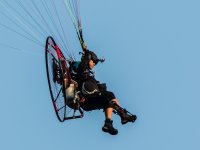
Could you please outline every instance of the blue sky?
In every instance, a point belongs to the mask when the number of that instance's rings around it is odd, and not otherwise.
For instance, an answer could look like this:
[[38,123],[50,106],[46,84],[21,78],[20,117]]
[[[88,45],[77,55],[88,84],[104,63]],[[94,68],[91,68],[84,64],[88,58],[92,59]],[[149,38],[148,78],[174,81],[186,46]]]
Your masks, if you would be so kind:
[[[85,0],[81,2],[81,15],[84,38],[89,48],[94,51],[100,56],[105,57],[106,61],[96,67],[96,78],[103,82],[107,83],[108,89],[114,92],[123,107],[125,107],[133,113],[137,114],[138,120],[133,124],[121,125],[119,117],[113,115],[114,125],[119,131],[118,136],[112,136],[101,131],[104,121],[104,115],[102,111],[98,111],[86,112],[84,118],[60,123],[57,119],[53,109],[48,88],[46,73],[44,54],[44,45],[38,45],[1,26],[0,27],[0,40],[1,54],[0,65],[1,69],[0,80],[1,97],[0,114],[1,121],[0,128],[0,149],[11,150],[28,150],[42,149],[55,150],[76,149],[74,150],[86,149],[90,150],[95,149],[99,150],[111,148],[117,150],[123,149],[152,150],[175,150],[179,149],[186,150],[190,149],[195,150],[199,150],[200,128],[199,110],[200,101],[200,72],[199,68],[200,64],[200,33],[199,8],[200,2],[196,0],[175,0],[161,1],[155,0],[149,1],[145,0],[141,1],[129,0],[123,1],[105,0],[97,1]],[[80,48],[77,41],[75,31],[66,12],[61,4],[62,0],[55,1],[57,6],[62,14],[62,22],[66,27],[69,42],[69,46],[73,49],[77,59]],[[1,22],[18,32],[23,33],[22,28],[26,28],[21,24],[21,28],[2,15],[2,11],[13,18],[17,22],[9,11],[1,5]],[[34,21],[12,0],[7,2],[11,4],[28,20],[34,24]],[[33,30],[38,37],[41,43],[45,44],[45,36],[40,36]],[[44,11],[40,1],[35,0],[39,8]],[[24,2],[29,12],[31,7]],[[40,20],[40,26],[45,27],[45,24]],[[36,16],[35,12],[31,11],[32,15]],[[12,49],[5,44],[14,47]],[[46,15],[46,20],[50,20]]]

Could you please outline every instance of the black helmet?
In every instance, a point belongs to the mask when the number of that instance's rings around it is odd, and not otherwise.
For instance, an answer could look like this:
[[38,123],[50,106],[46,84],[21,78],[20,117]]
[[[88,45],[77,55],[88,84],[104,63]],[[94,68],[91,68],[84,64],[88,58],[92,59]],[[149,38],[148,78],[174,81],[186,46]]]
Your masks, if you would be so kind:
[[91,54],[91,61],[92,59],[94,63],[97,64],[99,60],[97,56],[94,52],[91,52],[90,56]]
[[82,60],[86,58],[88,60],[94,60],[92,61],[96,64],[99,62],[103,63],[105,61],[104,57],[103,59],[99,59],[95,53],[91,51],[89,51],[88,49],[85,51],[83,52],[85,53],[79,52],[79,54],[82,54],[82,59],[81,57]]
[[87,56],[89,60],[91,60],[96,64],[97,64],[99,60],[97,56],[94,52],[90,51],[89,50],[86,54],[86,56]]

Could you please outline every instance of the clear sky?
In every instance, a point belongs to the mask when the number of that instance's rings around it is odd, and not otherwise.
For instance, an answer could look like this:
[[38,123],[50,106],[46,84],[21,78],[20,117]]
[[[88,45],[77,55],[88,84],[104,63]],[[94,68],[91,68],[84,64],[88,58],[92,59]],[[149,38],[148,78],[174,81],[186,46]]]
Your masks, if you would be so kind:
[[[113,136],[103,133],[101,129],[104,123],[104,115],[102,111],[98,111],[86,112],[84,118],[60,123],[57,119],[51,102],[46,75],[44,48],[45,39],[48,34],[44,32],[44,36],[40,35],[32,29],[31,24],[38,27],[42,32],[47,27],[39,18],[39,14],[32,10],[31,0],[22,2],[29,12],[38,19],[39,24],[35,24],[32,18],[15,2],[20,0],[12,0],[6,1],[10,4],[25,18],[31,23],[18,26],[15,23],[19,23],[16,11],[9,10],[4,0],[0,0],[0,13],[1,23],[20,33],[25,34],[30,33],[35,35],[43,45],[39,45],[0,25],[0,45],[1,53],[0,66],[1,70],[0,77],[0,94],[1,98],[0,113],[0,150],[64,150],[79,150],[83,149],[92,150],[114,149],[115,150],[187,150],[199,150],[200,146],[199,142],[200,136],[200,68],[200,23],[199,19],[200,9],[200,1],[196,0],[168,0],[164,1],[158,0],[85,0],[81,0],[81,15],[84,38],[89,48],[94,51],[100,56],[105,57],[106,61],[96,67],[96,78],[103,82],[106,82],[109,90],[113,91],[123,107],[125,107],[130,111],[138,115],[138,120],[133,124],[121,125],[119,117],[113,115],[114,125],[119,131],[118,136]],[[62,4],[62,0],[54,1],[59,9],[62,22],[65,26],[65,30],[68,36],[69,45],[73,50],[77,58],[80,50],[78,45],[74,28],[70,25],[71,21]],[[40,0],[33,0],[41,11],[45,10]],[[50,23],[50,18],[42,12],[48,23]],[[52,0],[44,0],[50,4]],[[31,29],[24,33],[23,29]],[[15,24],[9,20],[10,16]],[[55,36],[59,36],[55,29]]]

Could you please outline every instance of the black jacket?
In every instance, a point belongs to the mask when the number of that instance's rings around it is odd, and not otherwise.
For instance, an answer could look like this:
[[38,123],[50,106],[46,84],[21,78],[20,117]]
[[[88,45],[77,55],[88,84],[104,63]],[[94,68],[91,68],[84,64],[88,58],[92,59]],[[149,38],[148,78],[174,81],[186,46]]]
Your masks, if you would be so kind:
[[89,67],[89,59],[87,58],[83,58],[80,63],[77,70],[77,78],[79,85],[79,89],[82,91],[83,95],[90,95],[95,93],[95,94],[100,92],[99,87],[98,88],[99,84],[99,80],[98,82],[95,78],[94,71],[93,73]]

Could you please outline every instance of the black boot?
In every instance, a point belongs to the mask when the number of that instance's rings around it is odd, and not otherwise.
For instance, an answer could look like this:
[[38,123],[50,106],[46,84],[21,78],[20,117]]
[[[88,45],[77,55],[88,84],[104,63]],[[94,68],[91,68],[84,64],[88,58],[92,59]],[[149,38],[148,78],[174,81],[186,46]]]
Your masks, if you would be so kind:
[[119,113],[119,114],[121,118],[121,123],[124,124],[128,123],[129,122],[136,122],[134,121],[138,118],[137,117],[136,115],[132,115],[128,114],[128,113],[125,109],[123,110]]
[[109,119],[106,119],[105,122],[104,126],[102,128],[103,131],[106,132],[111,133],[109,134],[114,135],[118,134],[118,130],[113,127],[113,121]]
[[129,122],[134,122],[137,118],[137,116],[135,115],[133,115],[127,111],[127,110],[122,108],[118,105],[115,103],[110,104],[112,105],[113,109],[117,111],[117,113],[121,118],[121,123],[124,124],[128,123]]

